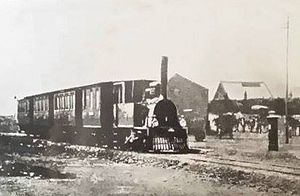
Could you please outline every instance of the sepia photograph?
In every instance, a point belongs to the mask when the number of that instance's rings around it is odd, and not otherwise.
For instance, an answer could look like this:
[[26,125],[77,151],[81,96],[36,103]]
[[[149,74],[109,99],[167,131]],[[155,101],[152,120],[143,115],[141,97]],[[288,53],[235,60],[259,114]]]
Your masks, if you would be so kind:
[[0,105],[0,196],[201,196],[300,196],[300,1],[295,0],[97,0],[0,0]]

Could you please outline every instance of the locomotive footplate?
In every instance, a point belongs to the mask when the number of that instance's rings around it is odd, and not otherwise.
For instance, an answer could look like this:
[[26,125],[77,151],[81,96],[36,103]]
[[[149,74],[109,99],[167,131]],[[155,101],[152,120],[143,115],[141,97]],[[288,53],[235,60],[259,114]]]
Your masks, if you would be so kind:
[[188,150],[187,137],[187,133],[185,129],[179,128],[159,127],[161,128],[153,128],[149,129],[149,136],[148,145],[149,151],[160,152],[175,152],[180,153],[187,152]]

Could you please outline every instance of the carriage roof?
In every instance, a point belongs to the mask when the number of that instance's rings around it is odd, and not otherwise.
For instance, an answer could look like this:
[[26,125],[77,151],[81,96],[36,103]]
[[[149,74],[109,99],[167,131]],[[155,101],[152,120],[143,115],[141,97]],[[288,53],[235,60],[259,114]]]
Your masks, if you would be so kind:
[[86,85],[74,87],[62,89],[53,91],[49,91],[44,93],[34,94],[36,95],[30,95],[23,98],[24,99],[33,98],[31,97],[40,96],[45,96],[49,94],[59,93],[64,92],[73,91],[78,89],[82,89],[89,88],[101,85],[112,83],[129,82],[143,81],[146,82],[153,82],[157,80],[153,80],[139,79],[141,80],[135,79],[137,80],[124,80],[114,81],[100,82]]

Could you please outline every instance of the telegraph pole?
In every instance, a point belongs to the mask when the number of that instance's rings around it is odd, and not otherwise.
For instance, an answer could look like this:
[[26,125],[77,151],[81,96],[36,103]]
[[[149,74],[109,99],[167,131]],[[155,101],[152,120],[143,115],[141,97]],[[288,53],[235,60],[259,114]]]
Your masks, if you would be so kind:
[[288,64],[288,60],[289,54],[288,56],[289,50],[289,16],[287,19],[287,25],[286,27],[287,31],[286,40],[287,38],[286,53],[286,57],[285,61],[286,67],[286,89],[285,106],[285,114],[286,122],[285,126],[286,130],[286,144],[290,143],[289,142],[289,131],[288,114],[288,101],[289,85],[289,76],[288,71],[289,73]]

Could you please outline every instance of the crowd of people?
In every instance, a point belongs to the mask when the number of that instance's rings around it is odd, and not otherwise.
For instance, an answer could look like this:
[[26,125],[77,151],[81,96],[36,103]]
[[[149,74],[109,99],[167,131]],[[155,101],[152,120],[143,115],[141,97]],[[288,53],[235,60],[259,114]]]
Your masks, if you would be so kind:
[[218,135],[220,138],[224,135],[229,135],[231,139],[233,136],[233,132],[249,132],[260,133],[264,133],[267,131],[267,127],[268,123],[267,120],[266,115],[246,115],[248,116],[243,115],[239,115],[232,113],[225,113],[227,114],[223,114],[219,115],[219,117],[214,119],[214,122],[217,129]]

